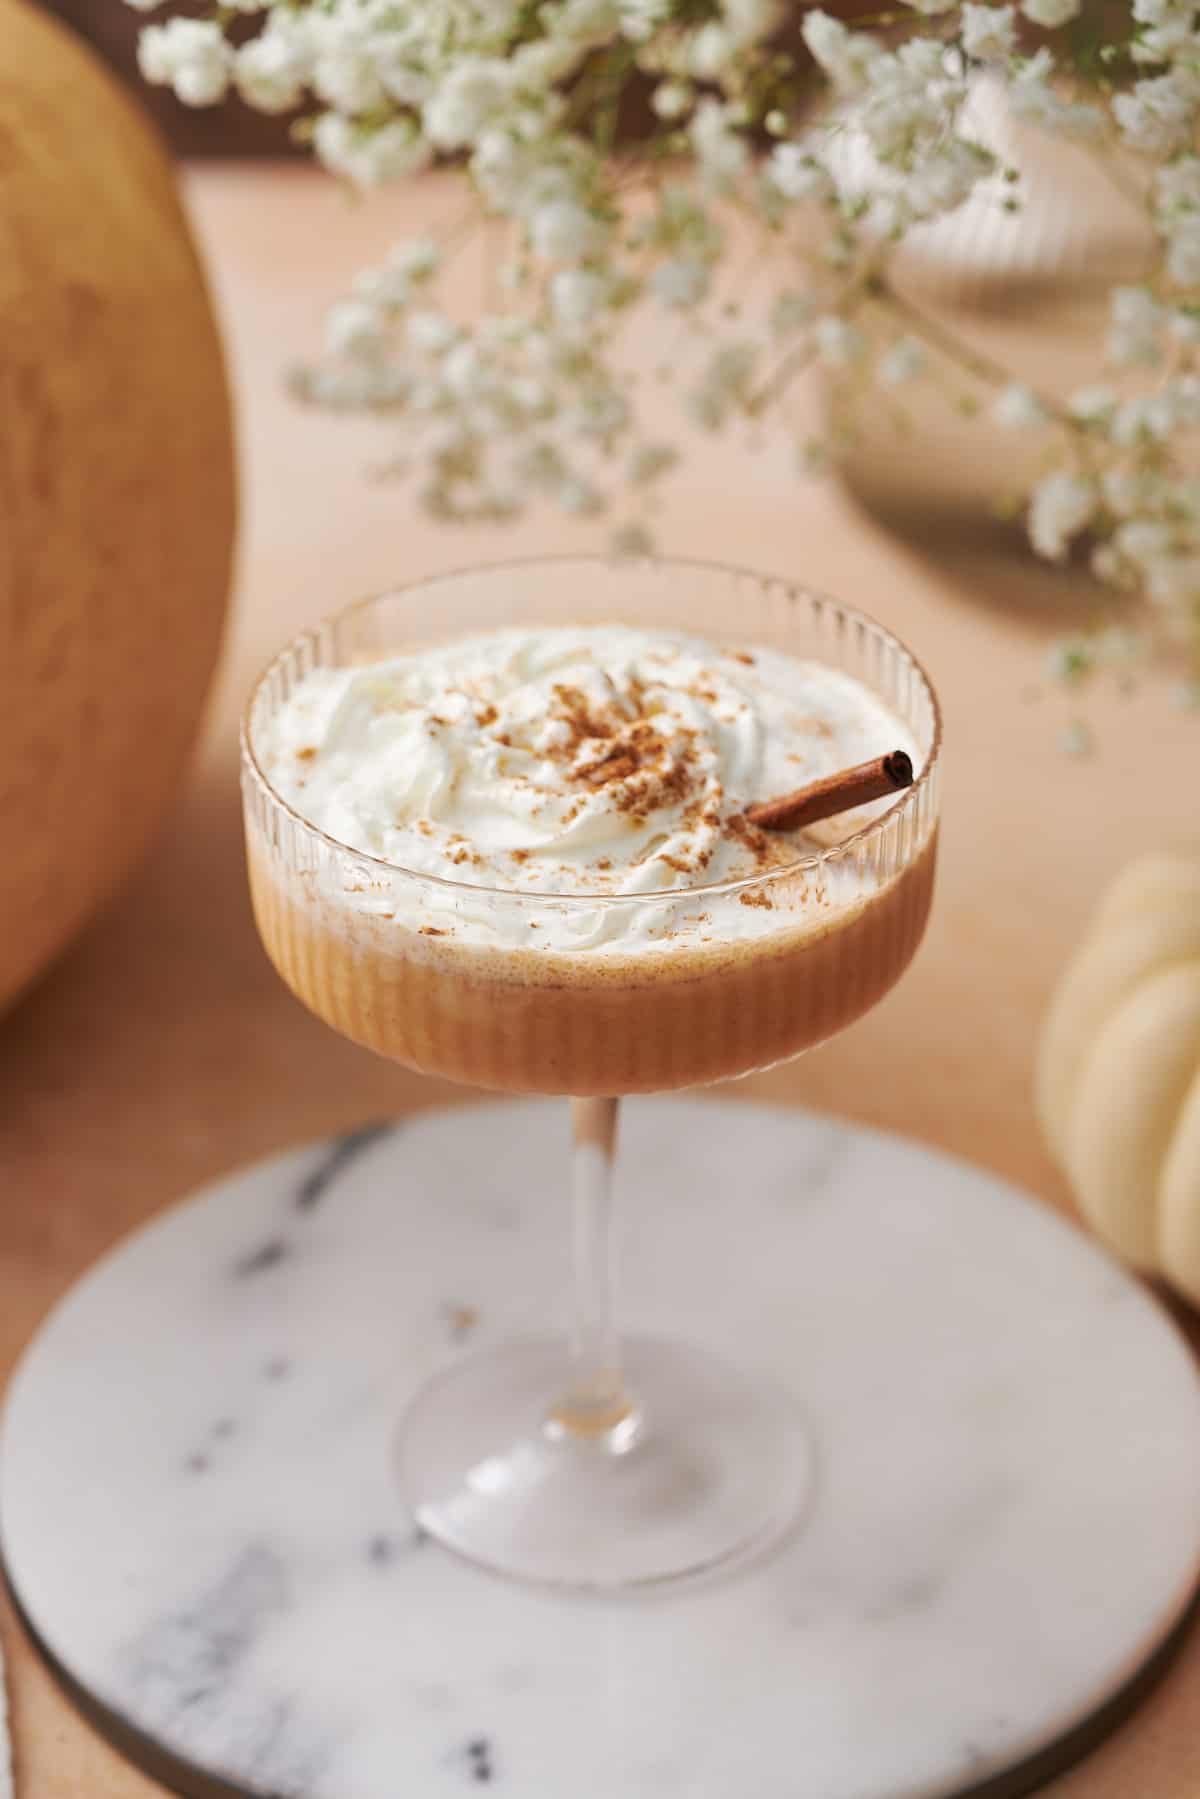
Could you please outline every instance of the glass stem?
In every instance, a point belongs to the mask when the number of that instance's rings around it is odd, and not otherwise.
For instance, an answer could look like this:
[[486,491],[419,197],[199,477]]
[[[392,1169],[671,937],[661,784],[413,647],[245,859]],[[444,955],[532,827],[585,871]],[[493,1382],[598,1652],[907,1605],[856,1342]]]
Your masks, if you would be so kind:
[[619,1100],[612,1098],[588,1098],[571,1100],[573,1136],[572,1179],[572,1215],[574,1287],[574,1322],[571,1344],[571,1376],[568,1390],[551,1415],[559,1430],[577,1437],[609,1436],[631,1417],[632,1409],[623,1384],[613,1306],[614,1278],[614,1247],[612,1185]]

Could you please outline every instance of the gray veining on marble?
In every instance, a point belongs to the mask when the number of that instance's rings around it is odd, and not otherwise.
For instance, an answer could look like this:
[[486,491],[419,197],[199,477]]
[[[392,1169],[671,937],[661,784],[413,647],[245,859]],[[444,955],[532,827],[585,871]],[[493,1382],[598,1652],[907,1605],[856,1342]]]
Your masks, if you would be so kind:
[[789,1380],[815,1425],[821,1450],[818,1492],[808,1527],[760,1562],[719,1579],[633,1600],[583,1600],[520,1588],[459,1565],[422,1534],[398,1503],[392,1463],[397,1421],[415,1385],[461,1350],[567,1321],[566,1109],[536,1104],[459,1109],[303,1150],[246,1172],[166,1215],[96,1268],[55,1311],[13,1381],[0,1450],[0,1534],[14,1585],[40,1635],[85,1689],[175,1754],[254,1793],[290,1799],[445,1799],[484,1787],[521,1799],[935,1799],[1023,1759],[1101,1705],[1162,1641],[1190,1596],[1200,1553],[1200,1398],[1191,1359],[1154,1303],[1071,1228],[988,1177],[911,1145],[796,1113],[688,1100],[631,1103],[622,1133],[627,1324],[691,1339]]

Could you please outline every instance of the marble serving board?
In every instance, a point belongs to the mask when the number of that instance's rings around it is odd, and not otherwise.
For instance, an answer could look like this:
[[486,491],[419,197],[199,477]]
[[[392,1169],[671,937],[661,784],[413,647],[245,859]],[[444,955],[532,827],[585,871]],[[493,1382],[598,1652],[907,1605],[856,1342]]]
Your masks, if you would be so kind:
[[232,1176],[119,1245],[53,1312],[13,1379],[0,1444],[0,1540],[10,1580],[33,1630],[68,1678],[198,1794],[210,1778],[262,1799],[448,1799],[486,1786],[522,1799],[934,1799],[994,1780],[1054,1745],[1115,1698],[1168,1637],[1189,1605],[1200,1558],[1200,1393],[1190,1355],[1154,1301],[1071,1226],[989,1176],[909,1143],[789,1111],[690,1099],[630,1103],[621,1147],[625,1319],[632,1328],[689,1338],[788,1382],[811,1420],[820,1453],[816,1496],[804,1527],[764,1558],[712,1580],[633,1598],[579,1598],[524,1587],[472,1570],[427,1540],[402,1509],[393,1468],[397,1422],[417,1384],[462,1351],[568,1321],[566,1106],[537,1103],[463,1108],[305,1148]]

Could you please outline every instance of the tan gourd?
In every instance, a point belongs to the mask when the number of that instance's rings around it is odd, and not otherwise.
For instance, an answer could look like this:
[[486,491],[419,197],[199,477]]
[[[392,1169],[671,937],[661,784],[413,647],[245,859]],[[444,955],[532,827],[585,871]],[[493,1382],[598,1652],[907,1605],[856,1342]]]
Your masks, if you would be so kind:
[[1050,1147],[1073,1184],[1082,1213],[1101,1238],[1136,1267],[1162,1275],[1200,1304],[1200,856],[1155,855],[1131,864],[1109,890],[1059,985],[1043,1029],[1037,1076],[1038,1109]]
[[0,1004],[12,997],[75,932],[141,852],[176,786],[215,662],[228,586],[234,523],[234,479],[229,404],[214,319],[167,159],[150,127],[102,66],[70,33],[18,0],[0,0]]

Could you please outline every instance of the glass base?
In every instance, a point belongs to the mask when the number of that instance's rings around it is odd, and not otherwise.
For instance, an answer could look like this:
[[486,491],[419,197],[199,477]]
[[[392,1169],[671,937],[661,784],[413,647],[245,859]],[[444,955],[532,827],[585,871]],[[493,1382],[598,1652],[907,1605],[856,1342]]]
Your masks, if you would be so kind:
[[583,1588],[608,1589],[648,1584],[702,1572],[761,1547],[797,1523],[812,1485],[812,1444],[794,1403],[780,1387],[749,1377],[703,1350],[635,1337],[623,1346],[624,1371],[637,1408],[584,1436],[566,1429],[552,1411],[566,1379],[564,1347],[559,1339],[511,1344],[464,1359],[421,1390],[404,1421],[399,1445],[403,1492],[420,1525],[442,1544],[473,1562],[514,1578]]

